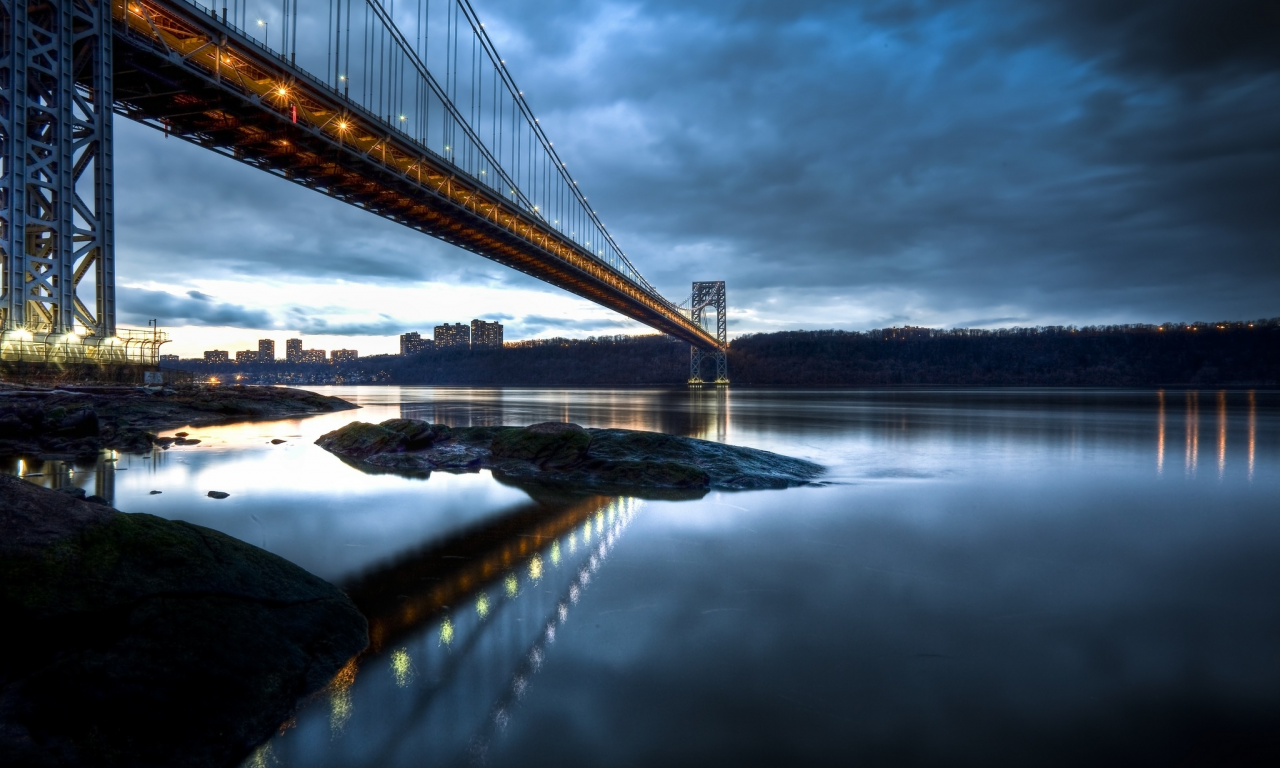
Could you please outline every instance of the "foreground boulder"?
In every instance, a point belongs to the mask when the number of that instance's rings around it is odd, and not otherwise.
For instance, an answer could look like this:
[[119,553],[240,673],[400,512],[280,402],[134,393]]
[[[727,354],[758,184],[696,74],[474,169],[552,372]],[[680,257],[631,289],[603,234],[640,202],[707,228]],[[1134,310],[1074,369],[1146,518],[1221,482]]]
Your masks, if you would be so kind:
[[322,688],[367,642],[366,620],[338,589],[277,556],[209,529],[143,514],[127,514],[0,475],[0,608],[6,621],[0,647],[0,765],[47,766],[235,766],[287,720],[299,699]]
[[407,419],[394,419],[375,425],[356,421],[317,439],[317,445],[364,468],[406,472],[439,470],[462,471],[490,468],[499,479],[597,488],[702,490],[783,488],[810,483],[824,471],[820,465],[764,451],[674,435],[618,429],[585,429],[575,424],[550,422],[524,427],[483,427],[455,428]]

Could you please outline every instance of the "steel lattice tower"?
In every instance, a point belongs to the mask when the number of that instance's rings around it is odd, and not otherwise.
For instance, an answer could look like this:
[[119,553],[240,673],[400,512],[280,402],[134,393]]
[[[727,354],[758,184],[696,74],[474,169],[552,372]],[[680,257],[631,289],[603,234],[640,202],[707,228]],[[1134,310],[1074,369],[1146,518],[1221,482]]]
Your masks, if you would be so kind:
[[[0,4],[0,274],[0,330],[51,340],[73,333],[102,339],[115,336],[115,308],[112,193],[112,41],[111,7],[107,0],[59,0],[40,2],[5,0]],[[87,305],[76,291],[90,277],[95,294]]]
[[702,384],[701,369],[704,354],[710,354],[716,362],[716,384],[728,384],[727,359],[727,312],[725,282],[720,281],[693,282],[690,306],[692,322],[703,327],[705,311],[710,308],[716,312],[716,338],[718,345],[714,351],[706,353],[696,345],[691,345],[690,384]]

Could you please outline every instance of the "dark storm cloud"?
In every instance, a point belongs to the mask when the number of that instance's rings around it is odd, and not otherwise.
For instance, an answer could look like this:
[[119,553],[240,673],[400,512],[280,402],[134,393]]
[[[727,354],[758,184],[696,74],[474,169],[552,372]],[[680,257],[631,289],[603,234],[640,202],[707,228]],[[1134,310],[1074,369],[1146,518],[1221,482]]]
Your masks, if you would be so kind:
[[[770,317],[822,317],[808,326],[1019,318],[1019,323],[1255,317],[1280,313],[1280,184],[1280,26],[1275,3],[935,0],[864,2],[726,0],[693,4],[662,0],[627,4],[496,0],[476,6],[549,134],[615,237],[647,276],[673,298],[685,294],[692,279],[727,279],[732,305],[767,325]],[[121,127],[121,251],[150,270],[182,266],[195,274],[337,276],[370,282],[432,279],[532,286],[530,279],[203,150]]]
[[212,297],[197,291],[189,291],[186,298],[165,292],[120,286],[117,290],[117,302],[122,309],[119,319],[124,323],[145,326],[150,319],[158,319],[161,326],[190,325],[223,326],[254,328],[275,328],[274,319],[265,311],[217,301]]

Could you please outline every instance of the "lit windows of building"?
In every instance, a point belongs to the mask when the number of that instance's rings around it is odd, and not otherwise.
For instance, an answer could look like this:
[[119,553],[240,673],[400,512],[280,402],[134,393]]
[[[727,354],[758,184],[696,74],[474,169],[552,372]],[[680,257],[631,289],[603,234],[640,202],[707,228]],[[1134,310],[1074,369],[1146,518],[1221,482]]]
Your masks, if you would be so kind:
[[495,322],[488,322],[474,318],[471,324],[471,348],[501,348],[503,344],[503,327],[501,323]]
[[326,351],[322,349],[310,349],[308,350],[300,350],[300,353],[298,362],[307,364],[318,363],[326,363]]
[[400,355],[404,356],[417,354],[432,349],[434,346],[432,339],[423,339],[418,332],[410,332],[400,335]]
[[286,361],[292,363],[302,362],[302,340],[299,338],[287,339],[285,343],[286,353]]
[[353,362],[357,360],[359,355],[357,350],[351,349],[337,349],[330,352],[330,359],[332,363],[347,362]]
[[210,350],[204,352],[204,361],[207,363],[224,363],[229,362],[229,355],[228,351],[220,350]]
[[258,362],[275,362],[275,344],[274,340],[268,339],[260,339],[258,343],[258,351],[257,358]]
[[254,350],[241,350],[236,352],[236,364],[245,364],[257,362],[258,358],[258,353]]
[[470,328],[466,325],[458,323],[434,326],[434,344],[437,349],[454,348],[470,348]]

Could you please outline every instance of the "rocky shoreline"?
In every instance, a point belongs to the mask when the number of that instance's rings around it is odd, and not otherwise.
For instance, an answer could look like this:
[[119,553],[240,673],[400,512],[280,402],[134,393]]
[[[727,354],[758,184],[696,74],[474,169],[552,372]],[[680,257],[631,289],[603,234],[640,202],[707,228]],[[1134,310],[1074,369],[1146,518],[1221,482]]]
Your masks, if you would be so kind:
[[366,620],[341,590],[279,557],[210,529],[144,514],[126,514],[0,474],[0,608],[7,621],[0,640],[0,764],[31,766],[234,766],[289,718],[299,699],[322,688],[368,644]]
[[478,427],[456,428],[409,419],[390,419],[378,425],[355,421],[320,437],[316,444],[365,470],[419,473],[432,471],[465,472],[488,468],[500,480],[577,488],[626,490],[653,489],[700,493],[712,489],[730,490],[775,489],[811,484],[825,469],[818,464],[765,451],[667,434],[617,429],[585,429],[575,424],[550,422],[524,427]]
[[102,448],[136,452],[149,450],[157,442],[156,431],[187,425],[202,426],[229,422],[288,418],[358,408],[347,401],[301,390],[278,387],[210,386],[151,387],[66,386],[46,389],[0,385],[0,456],[26,455],[44,460],[94,457]]

